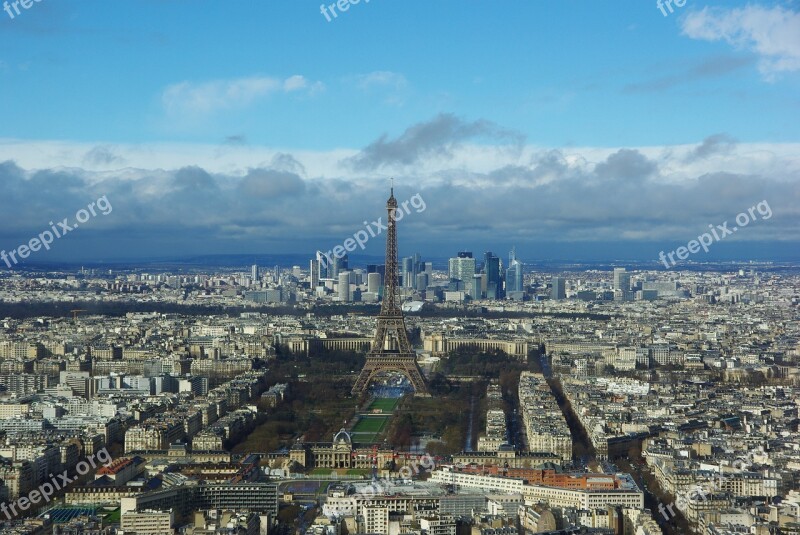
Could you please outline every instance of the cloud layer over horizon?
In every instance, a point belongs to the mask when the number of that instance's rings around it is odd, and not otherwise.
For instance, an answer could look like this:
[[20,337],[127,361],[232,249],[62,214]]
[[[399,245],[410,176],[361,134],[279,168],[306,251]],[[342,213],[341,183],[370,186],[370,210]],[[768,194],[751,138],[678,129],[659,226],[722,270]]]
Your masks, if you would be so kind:
[[[394,137],[384,134],[363,149],[322,152],[278,150],[247,145],[245,139],[208,146],[140,146],[0,141],[0,195],[7,210],[0,246],[8,251],[46,229],[49,221],[62,220],[104,194],[114,208],[109,216],[94,218],[41,259],[126,258],[219,253],[309,253],[338,244],[363,226],[363,221],[384,217],[389,177],[395,177],[396,197],[402,201],[418,193],[425,199],[426,211],[410,215],[401,226],[402,255],[412,250],[439,251],[445,256],[461,248],[514,243],[522,250],[541,242],[615,242],[686,243],[711,224],[720,224],[766,199],[774,217],[754,223],[735,237],[745,253],[748,243],[781,241],[794,248],[800,240],[800,146],[788,144],[741,144],[722,132],[690,145],[655,147],[587,148],[549,148],[526,145],[524,136],[484,120],[469,121],[447,113],[413,125]],[[365,253],[382,255],[383,240],[372,240]]]

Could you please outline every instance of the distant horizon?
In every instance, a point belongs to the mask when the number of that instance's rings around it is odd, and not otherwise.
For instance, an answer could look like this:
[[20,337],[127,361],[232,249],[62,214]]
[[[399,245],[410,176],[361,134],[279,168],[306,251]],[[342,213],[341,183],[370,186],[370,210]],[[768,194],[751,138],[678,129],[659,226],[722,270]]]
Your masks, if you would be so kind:
[[[241,269],[246,272],[253,263],[267,269],[276,265],[286,269],[297,266],[307,271],[313,255],[301,253],[234,253],[230,254],[217,254],[111,259],[107,260],[85,259],[54,259],[50,261],[25,262],[10,270],[0,264],[0,274],[60,267],[96,269],[118,267],[128,269],[158,269],[171,267],[200,269],[205,268]],[[622,267],[629,266],[633,269],[667,272],[685,270],[705,270],[716,267],[725,267],[733,270],[751,265],[766,266],[773,265],[777,268],[800,268],[800,262],[795,258],[776,259],[764,257],[735,257],[705,256],[688,259],[667,271],[657,257],[645,258],[602,257],[590,258],[543,258],[529,259],[521,254],[517,249],[517,259],[528,267],[561,267],[573,264],[580,266],[603,266]],[[348,257],[350,268],[364,268],[370,264],[382,265],[385,260],[383,256],[350,253]],[[428,256],[421,254],[422,262],[433,262],[435,270],[447,271],[449,256]],[[508,255],[494,249],[493,254],[501,258],[504,268],[508,268]],[[471,250],[478,266],[482,263],[483,251]],[[412,255],[416,252],[398,255],[401,259]]]

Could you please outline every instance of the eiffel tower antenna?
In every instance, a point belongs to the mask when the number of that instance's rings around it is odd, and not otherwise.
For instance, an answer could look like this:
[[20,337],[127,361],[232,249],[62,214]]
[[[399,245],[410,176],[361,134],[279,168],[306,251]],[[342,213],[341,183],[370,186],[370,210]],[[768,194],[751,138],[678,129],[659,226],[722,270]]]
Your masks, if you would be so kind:
[[402,374],[408,379],[415,391],[415,395],[424,396],[429,395],[422,373],[416,361],[416,356],[408,339],[397,289],[398,275],[397,242],[395,214],[398,204],[393,194],[393,180],[392,178],[390,196],[387,202],[388,217],[386,239],[386,254],[384,284],[384,294],[380,312],[377,319],[376,332],[364,366],[353,387],[352,394],[357,396],[367,390],[372,379],[378,374],[384,372],[397,372]]

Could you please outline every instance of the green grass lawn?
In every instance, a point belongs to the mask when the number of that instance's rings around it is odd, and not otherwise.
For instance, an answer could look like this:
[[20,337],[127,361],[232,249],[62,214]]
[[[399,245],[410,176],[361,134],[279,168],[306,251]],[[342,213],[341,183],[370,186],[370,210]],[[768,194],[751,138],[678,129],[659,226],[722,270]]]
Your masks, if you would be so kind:
[[391,419],[391,415],[381,416],[369,416],[361,415],[360,419],[351,432],[351,435],[355,443],[373,443],[377,441],[380,435],[386,428]]
[[350,469],[345,473],[348,475],[368,475],[372,472],[371,471],[370,469]]
[[379,434],[375,433],[361,433],[353,437],[355,443],[362,446],[377,443],[378,441]]
[[[360,414],[358,421],[351,431],[351,435],[355,443],[367,444],[374,443],[378,441],[381,435],[387,428],[393,416],[393,412],[400,400],[399,398],[376,398],[368,407],[365,413]],[[370,414],[374,410],[378,410],[382,413],[378,415]]]
[[329,474],[333,473],[333,469],[325,468],[316,468],[311,471],[311,475],[322,476],[331,475]]
[[370,416],[362,415],[353,429],[353,433],[363,433],[367,432],[376,433],[383,431],[391,417],[389,416]]

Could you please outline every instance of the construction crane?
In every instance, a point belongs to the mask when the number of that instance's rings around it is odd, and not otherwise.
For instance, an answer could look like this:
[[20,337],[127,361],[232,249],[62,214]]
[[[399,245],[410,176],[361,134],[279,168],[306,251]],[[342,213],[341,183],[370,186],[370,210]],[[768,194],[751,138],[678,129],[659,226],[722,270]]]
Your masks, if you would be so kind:
[[72,313],[72,318],[74,322],[77,318],[78,314],[83,312],[87,312],[87,310],[83,309],[72,309],[74,310],[70,310],[71,315]]

